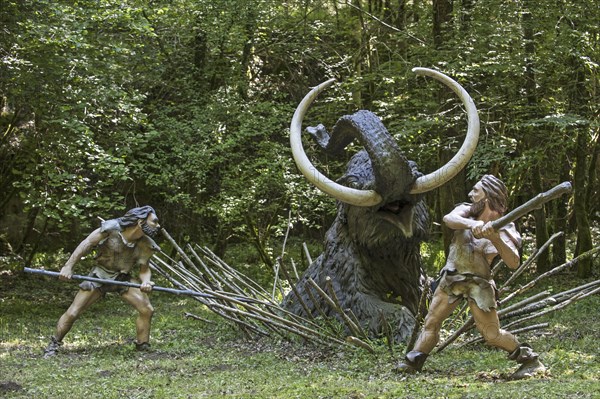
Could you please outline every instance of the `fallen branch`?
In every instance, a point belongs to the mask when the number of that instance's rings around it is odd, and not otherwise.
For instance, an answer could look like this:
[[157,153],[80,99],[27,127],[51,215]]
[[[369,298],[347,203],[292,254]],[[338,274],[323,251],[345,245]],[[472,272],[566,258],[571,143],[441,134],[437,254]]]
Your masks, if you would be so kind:
[[328,303],[330,307],[338,313],[341,317],[343,321],[351,332],[354,334],[359,335],[360,333],[357,326],[353,322],[328,294],[311,278],[309,278],[308,281],[320,296]]
[[[549,325],[549,323],[540,323],[542,324],[538,324],[514,330],[509,332],[516,335],[525,332],[537,330],[547,328]],[[459,345],[459,347],[463,347],[469,345],[482,342],[484,341],[483,337],[479,336],[479,337],[474,338]]]
[[[307,305],[302,298],[295,284],[291,284],[292,291],[294,295],[302,307],[307,316],[311,318],[315,318],[314,317],[309,309]],[[290,278],[289,274],[287,270],[283,265],[280,257],[276,259],[276,263],[280,264],[281,262],[281,269],[284,274],[285,277],[289,282]]]
[[335,308],[346,320],[352,331],[356,334],[366,339],[367,339],[367,335],[358,323],[354,321],[351,317],[347,315],[346,311],[349,310],[344,311],[341,306],[340,302],[336,294],[332,282],[332,280],[329,276],[325,278],[327,289],[330,291],[332,300],[335,304]]
[[352,344],[352,345],[360,347],[367,350],[368,351],[372,354],[375,352],[373,348],[367,343],[353,336],[349,336],[347,337],[346,338],[346,342]]
[[500,318],[501,320],[505,319],[509,319],[531,313],[538,310],[554,305],[557,303],[555,299],[550,297],[517,310],[507,313],[503,314]]
[[393,357],[394,355],[394,339],[392,335],[392,330],[390,325],[385,316],[385,313],[381,309],[379,310],[381,322],[382,326],[383,324],[384,333],[386,338],[386,342],[391,356]]
[[185,318],[191,318],[193,319],[202,321],[209,324],[213,324],[214,322],[210,320],[206,319],[191,313],[187,312],[185,312],[184,315]]
[[470,329],[474,326],[474,318],[471,316],[467,321],[448,338],[441,344],[438,346],[435,353],[439,353],[458,338],[461,335],[465,332]]
[[600,280],[595,280],[595,281],[588,283],[560,293],[553,295],[553,297],[558,301],[556,302],[561,302],[565,299],[561,299],[564,297],[569,297],[573,294],[587,289],[589,288],[593,288],[599,286],[600,286]]
[[[291,209],[288,214],[288,220],[287,227],[283,242],[281,254],[277,262],[275,262],[274,278],[272,295],[272,299],[275,300],[276,287],[279,286],[280,292],[283,298],[285,295],[283,290],[279,281],[279,273],[282,262],[285,255],[285,249],[287,241],[291,227]],[[289,276],[285,277],[289,280]]]
[[426,303],[426,298],[427,300],[430,284],[430,280],[426,279],[425,285],[424,285],[419,302],[418,308],[418,312],[415,318],[415,325],[412,332],[411,336],[407,344],[406,352],[409,352],[413,347],[417,339],[424,317],[427,312]]
[[499,300],[499,305],[505,303],[517,295],[531,288],[537,284],[541,280],[548,277],[558,273],[564,270],[577,264],[578,262],[589,258],[596,254],[600,250],[600,246],[598,246],[578,256],[570,261],[558,266],[554,268],[549,271],[542,274],[533,280],[521,287],[516,290],[500,301]]
[[[325,291],[323,291],[313,279],[309,278],[308,281],[317,292],[330,306],[333,309],[339,314],[346,325],[354,334],[361,335],[365,334],[358,327],[343,310],[339,305],[339,301],[337,304]],[[360,346],[366,347],[370,347],[370,345],[365,342]],[[352,341],[354,342],[359,339],[352,336]]]
[[[265,334],[259,330],[254,326],[242,320],[240,320],[238,316],[229,314],[222,309],[218,308],[214,302],[203,298],[193,297],[206,306],[212,311],[223,318],[236,324],[247,337],[252,337],[251,330],[256,333]],[[163,271],[156,263],[151,261],[150,265],[153,270],[157,271],[166,278],[170,282],[174,285],[180,287],[184,287],[186,286]],[[156,256],[152,258],[155,260],[163,261]]]
[[218,268],[223,272],[230,276],[240,283],[249,290],[251,295],[259,296],[264,298],[270,300],[270,295],[263,287],[247,276],[243,275],[223,261],[208,248],[196,245],[196,248],[202,252],[214,266]]
[[299,275],[295,264],[294,259],[290,259],[290,262],[294,273],[295,279],[295,281],[290,281],[290,284],[296,284],[299,280]]
[[319,304],[319,301],[317,301],[311,289],[311,287],[306,287],[305,285],[305,291],[309,296],[315,308],[321,316],[325,322],[331,330],[331,331],[335,331],[336,330],[330,319],[324,312]]
[[510,284],[515,280],[544,252],[545,252],[552,242],[556,239],[565,234],[562,232],[558,232],[553,235],[535,252],[533,256],[529,257],[520,267],[515,270],[509,278],[503,283],[502,288],[500,288],[500,292],[506,291]]
[[313,263],[312,258],[309,251],[306,243],[304,241],[302,245],[304,252],[305,256],[307,260],[308,266],[311,266],[309,265]]
[[[255,334],[268,335],[275,333],[287,338],[290,333],[301,337],[306,340],[327,345],[356,345],[356,339],[346,340],[332,335],[333,329],[328,331],[313,321],[293,314],[272,300],[272,296],[259,285],[227,264],[205,247],[187,245],[186,249],[189,255],[171,239],[170,242],[184,262],[178,262],[162,253],[154,258],[152,263],[157,271],[176,286],[197,288],[212,297],[201,301],[210,310],[234,323],[248,336]],[[284,273],[289,280],[289,274],[280,257],[278,261],[278,273]],[[169,273],[163,271],[159,264],[168,269]],[[239,299],[250,298],[254,301],[243,301]],[[361,347],[369,346],[365,341]],[[166,231],[165,237],[170,237]]]
[[596,288],[586,292],[581,292],[577,294],[571,298],[556,305],[551,308],[541,312],[533,314],[518,320],[511,322],[504,327],[508,328],[513,327],[511,326],[522,324],[522,323],[542,316],[555,311],[563,308],[570,304],[594,294],[600,292],[600,287]]
[[498,310],[498,315],[499,317],[510,312],[523,308],[528,305],[542,298],[547,298],[550,294],[550,292],[546,290],[535,295],[531,297],[525,299],[519,302],[505,308]]

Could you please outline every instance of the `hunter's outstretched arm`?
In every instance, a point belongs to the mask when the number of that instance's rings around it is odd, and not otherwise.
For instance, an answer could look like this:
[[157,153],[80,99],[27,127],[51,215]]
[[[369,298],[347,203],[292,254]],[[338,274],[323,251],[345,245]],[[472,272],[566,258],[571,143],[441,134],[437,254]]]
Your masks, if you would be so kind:
[[102,233],[100,227],[88,235],[88,237],[81,242],[74,251],[71,255],[68,260],[62,268],[60,272],[59,279],[64,280],[71,279],[73,272],[73,267],[81,258],[87,254],[103,240],[106,236],[106,233]]

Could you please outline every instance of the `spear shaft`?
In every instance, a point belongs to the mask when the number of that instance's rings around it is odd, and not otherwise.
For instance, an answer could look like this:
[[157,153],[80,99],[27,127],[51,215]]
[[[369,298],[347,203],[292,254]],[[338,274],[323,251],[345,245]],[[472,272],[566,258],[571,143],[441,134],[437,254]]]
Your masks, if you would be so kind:
[[507,224],[514,221],[533,210],[541,208],[545,203],[550,201],[572,191],[572,187],[570,182],[564,182],[547,191],[539,194],[522,205],[516,208],[507,214],[493,221],[492,222],[492,226],[496,231]]
[[[126,281],[119,281],[107,279],[103,279],[89,276],[77,275],[75,274],[70,277],[76,280],[81,280],[95,282],[105,284],[115,285],[135,288],[139,289],[142,285]],[[152,291],[159,291],[179,295],[194,296],[215,299],[220,299],[213,295],[192,290],[182,290],[158,286],[153,286]],[[45,270],[25,267],[24,271],[28,273],[37,274],[55,277],[59,277],[61,273]],[[243,302],[249,302],[253,303],[260,302],[253,299],[236,297],[231,298]]]

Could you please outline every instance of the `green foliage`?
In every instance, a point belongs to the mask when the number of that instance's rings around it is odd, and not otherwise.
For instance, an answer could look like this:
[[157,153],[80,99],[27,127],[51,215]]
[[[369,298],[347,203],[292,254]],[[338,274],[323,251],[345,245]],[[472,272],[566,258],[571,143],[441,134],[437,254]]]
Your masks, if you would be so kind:
[[421,252],[423,267],[425,271],[428,276],[433,277],[437,276],[445,264],[446,258],[445,254],[444,249],[441,244],[437,242],[431,243],[426,242],[421,245]]
[[35,1],[17,5],[13,3],[16,19],[2,62],[2,92],[6,99],[5,108],[12,117],[13,125],[3,126],[7,134],[12,134],[9,151],[16,159],[11,171],[14,188],[20,193],[26,208],[41,209],[41,215],[50,221],[51,229],[66,230],[75,220],[85,224],[90,217],[124,208],[118,187],[131,178],[125,160],[142,137],[135,131],[146,118],[139,105],[145,96],[134,87],[137,71],[135,58],[143,46],[139,39],[151,32],[141,17],[140,9],[129,7],[114,7],[117,2],[61,2]]
[[91,140],[90,134],[84,134],[75,140],[65,141],[61,136],[52,141],[44,141],[45,148],[40,146],[36,150],[34,156],[38,163],[28,163],[23,170],[13,170],[14,175],[19,179],[13,184],[22,194],[23,203],[28,207],[43,208],[45,216],[52,220],[55,225],[62,229],[68,228],[71,221],[94,218],[94,212],[113,208],[115,199],[111,192],[115,182],[128,180],[128,170],[122,157],[112,157]]
[[[339,83],[320,96],[306,117],[306,124],[323,123],[330,128],[340,116],[364,107],[378,113],[405,152],[425,173],[439,168],[442,153],[457,151],[467,125],[459,102],[438,83],[409,72],[415,66],[438,68],[457,80],[471,94],[479,110],[482,129],[480,145],[467,170],[465,186],[484,173],[496,173],[506,181],[512,193],[521,197],[533,196],[531,178],[536,170],[543,170],[542,187],[573,176],[577,132],[585,132],[582,159],[593,163],[598,144],[598,8],[593,0],[547,4],[538,0],[511,2],[496,0],[453,3],[452,20],[445,26],[441,41],[434,40],[432,4],[425,2],[406,2],[403,7],[388,7],[388,2],[356,1],[351,2],[246,0],[192,1],[63,1],[3,1],[0,16],[2,23],[0,75],[0,172],[0,218],[12,203],[36,216],[33,223],[18,227],[26,238],[45,226],[51,234],[88,226],[95,216],[111,217],[132,206],[150,202],[158,210],[166,228],[185,240],[206,242],[225,252],[227,245],[241,242],[254,245],[263,263],[270,264],[290,221],[293,233],[312,238],[321,237],[335,210],[334,202],[308,185],[298,173],[290,156],[287,131],[295,106],[312,86],[334,76]],[[345,160],[324,158],[307,140],[305,145],[316,165],[334,179],[340,175]],[[598,181],[590,167],[587,211],[596,220]],[[438,212],[437,195],[432,195],[431,210]]]

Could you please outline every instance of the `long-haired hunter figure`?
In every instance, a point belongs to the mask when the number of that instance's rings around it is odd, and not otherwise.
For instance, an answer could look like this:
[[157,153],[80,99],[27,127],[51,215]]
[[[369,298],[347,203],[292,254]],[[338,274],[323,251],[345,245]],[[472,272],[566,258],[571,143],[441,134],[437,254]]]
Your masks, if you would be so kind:
[[462,299],[467,300],[477,328],[488,344],[506,351],[509,359],[522,365],[509,379],[521,379],[546,369],[528,344],[523,344],[511,333],[501,329],[496,309],[496,289],[491,272],[491,263],[498,255],[510,269],[515,269],[521,264],[518,249],[521,245],[521,238],[512,222],[496,231],[491,222],[502,216],[507,210],[508,193],[504,183],[493,175],[484,175],[474,186],[469,194],[472,204],[464,203],[459,205],[443,218],[444,225],[455,231],[446,263],[441,272],[441,277],[433,295],[423,328],[414,347],[394,369],[399,373],[413,373],[421,370],[426,359],[439,341],[439,332],[444,320],[450,316]]
[[[95,230],[79,244],[61,270],[59,278],[63,280],[72,279],[74,265],[84,256],[96,248],[95,266],[89,275],[93,277],[112,280],[137,282],[141,284],[141,288],[126,287],[85,281],[79,285],[79,289],[71,305],[58,321],[55,334],[44,351],[44,357],[54,356],[62,344],[63,339],[83,312],[109,292],[119,293],[123,299],[134,307],[139,313],[136,322],[136,349],[141,350],[149,349],[149,341],[151,322],[154,311],[147,294],[152,291],[151,271],[148,263],[154,252],[161,249],[153,240],[160,227],[155,210],[149,205],[128,210],[122,217],[102,222],[101,227]],[[132,272],[139,266],[138,280],[133,277]]]

